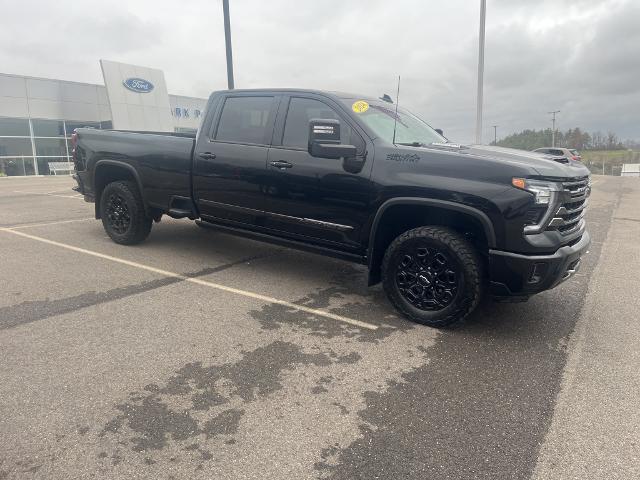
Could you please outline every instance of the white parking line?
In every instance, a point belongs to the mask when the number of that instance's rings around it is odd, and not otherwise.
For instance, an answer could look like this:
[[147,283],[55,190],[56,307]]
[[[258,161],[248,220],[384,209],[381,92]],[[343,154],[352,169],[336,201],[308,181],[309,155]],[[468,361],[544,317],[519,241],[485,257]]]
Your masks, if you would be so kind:
[[2,227],[6,230],[11,230],[28,228],[48,226],[62,224],[78,222],[82,222],[91,220],[95,220],[94,216],[89,218],[75,219],[70,220],[56,221],[41,223],[30,224],[18,225],[10,227]]
[[14,191],[14,193],[27,194],[34,195],[38,195],[54,197],[63,198],[68,198],[81,199],[84,197],[80,194],[68,195],[60,195],[51,193],[39,192],[18,191]]
[[26,238],[73,251],[148,271],[168,277],[176,278],[184,281],[219,290],[257,300],[267,303],[277,304],[292,309],[335,320],[361,328],[371,330],[377,330],[379,326],[335,314],[322,310],[307,307],[271,297],[235,288],[197,278],[189,277],[180,274],[112,256],[89,250],[18,231],[14,228],[0,228],[1,231]]

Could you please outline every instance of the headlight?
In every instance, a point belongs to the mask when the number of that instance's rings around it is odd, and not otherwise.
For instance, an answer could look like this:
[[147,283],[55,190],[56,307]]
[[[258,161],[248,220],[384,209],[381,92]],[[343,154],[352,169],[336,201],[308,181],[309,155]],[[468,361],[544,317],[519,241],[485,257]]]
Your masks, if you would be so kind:
[[530,223],[523,228],[526,234],[534,234],[542,232],[546,227],[558,204],[559,193],[563,190],[562,184],[554,182],[520,178],[512,178],[512,185],[515,187],[533,194],[536,207],[540,209],[544,209],[544,213],[538,216],[539,220],[534,224]]
[[529,192],[533,194],[535,199],[535,203],[539,205],[547,205],[552,204],[556,196],[556,192],[562,191],[562,186],[555,182],[517,178],[512,178],[512,185],[518,188]]

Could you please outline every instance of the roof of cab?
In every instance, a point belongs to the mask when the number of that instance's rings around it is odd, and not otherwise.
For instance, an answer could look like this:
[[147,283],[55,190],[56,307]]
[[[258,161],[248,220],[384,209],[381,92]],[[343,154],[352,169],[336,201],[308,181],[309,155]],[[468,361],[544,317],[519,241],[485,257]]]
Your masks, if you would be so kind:
[[261,88],[259,89],[245,89],[223,90],[219,90],[212,93],[216,94],[239,93],[312,93],[340,99],[360,99],[372,102],[384,101],[380,98],[374,97],[372,96],[346,92],[311,89],[287,88]]

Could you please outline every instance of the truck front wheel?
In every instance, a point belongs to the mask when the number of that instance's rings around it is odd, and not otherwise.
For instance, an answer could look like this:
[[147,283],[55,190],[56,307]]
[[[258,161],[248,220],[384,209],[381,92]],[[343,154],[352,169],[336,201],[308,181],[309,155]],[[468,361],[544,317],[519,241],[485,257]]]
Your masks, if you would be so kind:
[[477,307],[481,297],[482,283],[481,262],[475,250],[467,240],[455,231],[444,227],[421,227],[406,232],[397,237],[389,246],[383,259],[382,272],[383,287],[392,304],[410,320],[433,327],[445,327],[461,320]]
[[139,243],[146,239],[150,232],[153,219],[146,214],[143,201],[137,185],[133,182],[127,181],[115,181],[105,186],[100,199],[100,209],[102,222],[105,230],[113,241],[120,244],[131,245]]

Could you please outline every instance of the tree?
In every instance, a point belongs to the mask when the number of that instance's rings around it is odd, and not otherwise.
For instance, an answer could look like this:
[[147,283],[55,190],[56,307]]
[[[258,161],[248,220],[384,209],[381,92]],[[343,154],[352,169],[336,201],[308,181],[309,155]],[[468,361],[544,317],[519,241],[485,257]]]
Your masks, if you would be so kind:
[[609,150],[614,150],[623,148],[616,134],[612,132],[608,132],[606,142],[608,151]]
[[[615,133],[610,132],[606,135],[599,131],[589,134],[578,127],[575,128],[556,132],[556,145],[560,147],[582,150],[618,150],[626,147],[620,140]],[[526,129],[521,132],[512,134],[498,141],[497,145],[501,146],[521,149],[526,150],[533,150],[544,147],[550,147],[552,140],[552,131],[549,129],[537,130]]]

